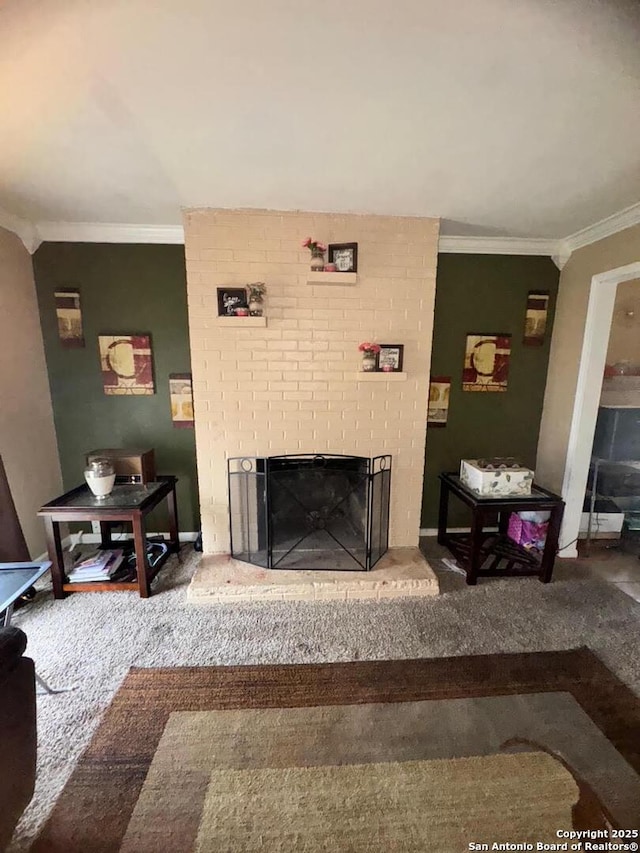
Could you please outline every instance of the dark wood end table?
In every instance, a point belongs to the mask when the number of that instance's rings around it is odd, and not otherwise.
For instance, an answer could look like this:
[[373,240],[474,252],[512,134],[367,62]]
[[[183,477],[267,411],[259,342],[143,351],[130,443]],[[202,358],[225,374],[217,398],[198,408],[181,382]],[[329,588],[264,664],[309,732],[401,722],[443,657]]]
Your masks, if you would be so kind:
[[[478,577],[503,576],[536,576],[546,584],[551,580],[565,505],[561,497],[534,483],[530,496],[516,496],[482,497],[465,487],[456,473],[441,473],[439,477],[441,485],[438,531],[438,543],[447,547],[465,569],[467,585],[476,585]],[[550,516],[544,550],[540,556],[537,551],[528,550],[509,539],[507,533],[510,513],[522,511],[550,511]],[[471,509],[471,534],[447,532],[449,497],[451,493]],[[490,518],[494,518],[498,514],[498,533],[485,533],[484,528]],[[489,561],[489,566],[482,568]]]
[[[96,499],[86,485],[80,486],[47,503],[39,510],[38,515],[44,518],[52,577],[54,597],[58,599],[65,597],[67,593],[123,590],[139,590],[140,597],[147,598],[150,594],[150,584],[170,554],[179,552],[178,523],[176,493],[177,478],[173,476],[159,476],[157,483],[116,485],[110,495],[102,499]],[[103,548],[112,547],[111,524],[115,522],[129,522],[132,526],[136,561],[137,581],[99,581],[70,584],[66,578],[60,532],[60,523],[73,521],[99,521]],[[148,563],[146,549],[144,521],[149,512],[166,498],[169,514],[169,533],[168,550],[151,569]]]

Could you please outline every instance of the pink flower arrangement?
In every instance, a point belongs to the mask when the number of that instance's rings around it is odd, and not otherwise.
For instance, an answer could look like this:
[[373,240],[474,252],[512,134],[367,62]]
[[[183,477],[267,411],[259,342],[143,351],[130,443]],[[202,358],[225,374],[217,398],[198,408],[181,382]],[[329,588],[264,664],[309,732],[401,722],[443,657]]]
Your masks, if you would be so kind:
[[362,352],[376,354],[380,352],[380,347],[378,344],[369,342],[364,342],[359,345],[358,349]]
[[312,253],[315,252],[319,252],[323,253],[327,250],[327,246],[321,242],[308,237],[303,241],[302,246],[309,249]]

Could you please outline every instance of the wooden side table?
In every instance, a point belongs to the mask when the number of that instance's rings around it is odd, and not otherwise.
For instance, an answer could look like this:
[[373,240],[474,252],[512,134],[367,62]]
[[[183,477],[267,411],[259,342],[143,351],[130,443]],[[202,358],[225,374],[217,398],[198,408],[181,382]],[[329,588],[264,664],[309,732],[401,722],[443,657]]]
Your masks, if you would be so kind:
[[[54,597],[58,599],[65,597],[67,593],[124,590],[138,590],[141,598],[149,598],[151,582],[171,553],[178,553],[179,547],[176,490],[177,477],[163,476],[153,483],[116,485],[110,495],[100,500],[94,497],[88,486],[82,485],[45,504],[38,512],[45,522],[49,558],[52,564],[51,568]],[[132,524],[137,570],[137,581],[112,581],[69,584],[65,574],[59,523],[71,521],[99,521],[103,548],[112,546],[110,529],[113,522],[128,522]],[[168,550],[151,569],[148,565],[144,524],[147,514],[166,498],[169,514],[169,533]]]
[[[481,497],[464,486],[456,473],[441,473],[439,477],[441,485],[438,532],[438,543],[447,547],[465,569],[467,585],[476,585],[478,577],[503,576],[536,576],[546,584],[551,580],[565,505],[561,497],[533,483],[531,496]],[[544,550],[540,556],[537,551],[525,549],[508,538],[507,533],[510,513],[522,511],[550,511],[550,516]],[[454,495],[471,509],[471,534],[447,532],[448,509],[450,493]],[[498,533],[485,533],[484,529],[489,519],[494,519],[497,512],[499,519]]]

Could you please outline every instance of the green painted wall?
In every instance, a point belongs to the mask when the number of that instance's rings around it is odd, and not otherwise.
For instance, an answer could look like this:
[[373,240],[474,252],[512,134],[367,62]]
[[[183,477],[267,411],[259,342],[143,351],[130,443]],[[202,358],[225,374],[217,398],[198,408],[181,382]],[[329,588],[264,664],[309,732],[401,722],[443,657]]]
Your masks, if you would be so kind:
[[[34,269],[60,458],[65,490],[83,482],[84,453],[102,447],[148,446],[155,448],[157,472],[177,475],[178,479],[179,524],[182,531],[199,530],[199,518],[194,430],[173,428],[171,421],[168,382],[168,373],[190,372],[190,362],[184,252],[183,246],[74,243],[43,243],[33,257]],[[100,333],[151,333],[156,393],[152,396],[105,396],[102,387],[97,337]],[[86,347],[82,349],[62,349],[58,337],[53,293],[60,287],[78,287],[80,291]],[[147,530],[167,530],[160,507],[148,521]]]
[[[428,427],[422,514],[422,527],[437,527],[439,491],[438,474],[443,471],[458,471],[461,458],[501,455],[516,457],[529,466],[534,468],[546,380],[552,324],[560,272],[550,258],[541,257],[440,254],[438,264],[431,374],[452,376],[451,397],[447,427]],[[505,393],[462,392],[462,373],[466,335],[472,332],[497,332],[512,333],[508,387]],[[549,319],[545,344],[541,347],[524,346],[522,342],[527,297],[529,290],[548,290],[551,294]],[[453,498],[450,503],[451,523],[462,526],[470,521],[464,510]]]

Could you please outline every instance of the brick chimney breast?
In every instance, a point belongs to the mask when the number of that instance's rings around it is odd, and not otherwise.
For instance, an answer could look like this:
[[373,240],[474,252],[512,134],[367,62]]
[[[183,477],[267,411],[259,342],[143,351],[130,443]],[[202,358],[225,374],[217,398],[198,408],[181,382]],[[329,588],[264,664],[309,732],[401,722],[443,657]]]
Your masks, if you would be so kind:
[[[197,209],[184,211],[185,249],[199,485],[204,553],[229,552],[227,458],[239,456],[268,456],[291,453],[330,453],[369,456],[385,453],[393,455],[390,532],[390,546],[417,546],[419,537],[439,227],[438,219],[273,211]],[[358,279],[354,286],[309,284],[310,253],[300,245],[309,236],[326,243],[358,242]],[[240,319],[227,326],[218,316],[217,287],[239,288],[256,281],[266,282],[265,325],[240,325]],[[404,381],[361,381],[359,343],[363,341],[404,344]]]

